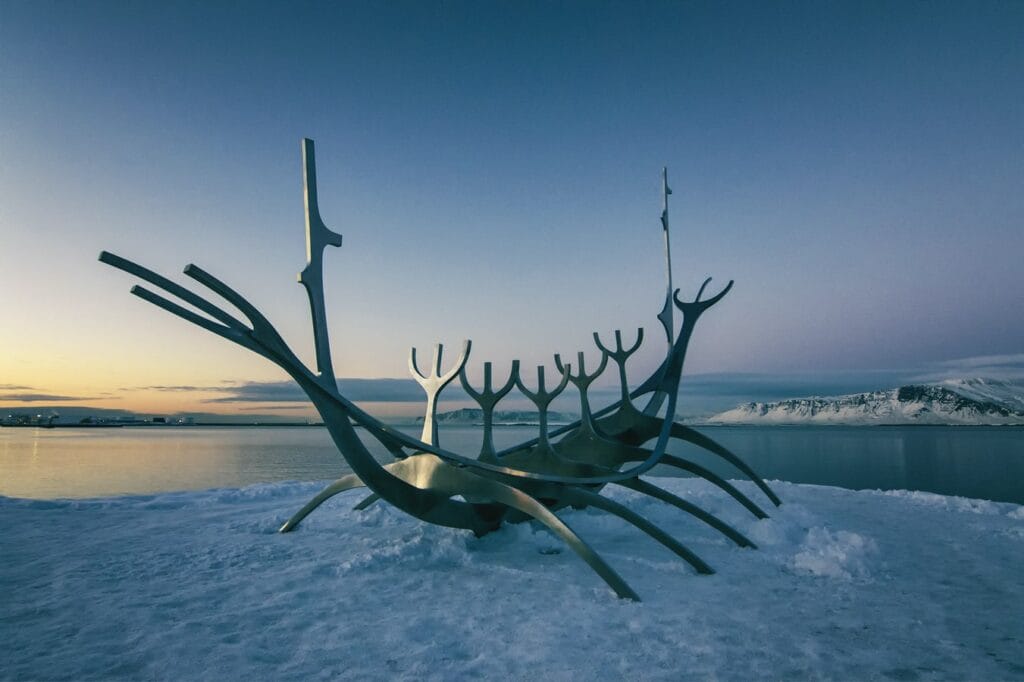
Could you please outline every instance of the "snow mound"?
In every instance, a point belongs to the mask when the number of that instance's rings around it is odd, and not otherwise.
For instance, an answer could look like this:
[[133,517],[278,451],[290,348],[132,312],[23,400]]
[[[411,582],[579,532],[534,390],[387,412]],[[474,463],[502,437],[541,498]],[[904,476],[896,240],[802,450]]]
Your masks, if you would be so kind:
[[954,496],[948,496],[922,491],[895,490],[882,492],[885,496],[897,497],[907,500],[915,504],[939,508],[943,510],[955,512],[981,514],[1000,514],[1006,505],[990,501]]
[[806,538],[793,559],[793,568],[817,576],[847,579],[854,577],[867,577],[869,573],[867,561],[867,555],[877,553],[877,545],[872,539],[859,534],[846,531],[830,532],[827,528],[815,527],[807,531]]

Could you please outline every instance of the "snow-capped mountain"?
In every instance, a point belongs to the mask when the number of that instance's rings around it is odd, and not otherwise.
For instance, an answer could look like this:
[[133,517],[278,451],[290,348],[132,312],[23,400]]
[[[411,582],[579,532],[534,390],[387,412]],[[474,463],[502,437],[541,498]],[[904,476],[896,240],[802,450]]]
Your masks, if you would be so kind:
[[969,378],[967,379],[951,379],[940,382],[938,386],[949,389],[965,397],[982,402],[989,402],[1001,405],[1011,410],[1019,413],[1024,412],[1024,384],[1007,380],[979,378]]
[[769,402],[747,403],[709,418],[708,423],[731,424],[839,424],[858,425],[881,424],[956,424],[985,425],[1024,424],[1024,385],[1010,381],[975,378],[948,380],[935,384],[903,386],[899,388],[834,397],[812,397]]

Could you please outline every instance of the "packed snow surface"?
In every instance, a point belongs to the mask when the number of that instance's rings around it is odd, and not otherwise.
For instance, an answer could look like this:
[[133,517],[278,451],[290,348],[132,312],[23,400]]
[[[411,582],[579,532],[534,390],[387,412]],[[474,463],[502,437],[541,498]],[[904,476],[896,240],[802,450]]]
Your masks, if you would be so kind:
[[[425,524],[381,503],[361,513],[351,510],[360,493],[334,497],[292,534],[275,533],[283,521],[321,487],[314,483],[290,483],[140,497],[66,501],[0,500],[0,679],[439,679],[895,679],[1024,679],[1024,507],[923,493],[863,491],[773,483],[785,504],[761,521],[699,479],[651,479],[719,515],[754,540],[760,549],[741,549],[677,509],[618,488],[606,492],[671,532],[718,570],[702,577],[638,530],[597,510],[568,510],[561,515],[632,584],[644,602],[618,600],[587,566],[545,530],[524,523],[484,536]],[[737,484],[760,504],[769,504],[750,483]]]

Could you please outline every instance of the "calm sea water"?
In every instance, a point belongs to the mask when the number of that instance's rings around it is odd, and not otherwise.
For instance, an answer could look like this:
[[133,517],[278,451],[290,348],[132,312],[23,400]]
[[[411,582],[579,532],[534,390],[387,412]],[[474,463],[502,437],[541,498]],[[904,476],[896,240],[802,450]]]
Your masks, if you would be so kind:
[[[41,498],[87,497],[240,486],[261,482],[332,479],[349,471],[324,429],[305,427],[232,428],[228,427],[155,427],[108,429],[48,429],[0,428],[0,496]],[[710,427],[701,430],[741,456],[765,478],[864,489],[909,489],[1024,504],[1024,427]],[[480,431],[472,427],[444,427],[441,434],[443,446],[463,453],[475,453],[479,447]],[[739,476],[734,470],[697,449],[675,445],[670,451],[697,460],[731,479]],[[532,437],[534,430],[527,427],[496,428],[498,448]],[[375,450],[383,462],[389,459],[381,447]]]

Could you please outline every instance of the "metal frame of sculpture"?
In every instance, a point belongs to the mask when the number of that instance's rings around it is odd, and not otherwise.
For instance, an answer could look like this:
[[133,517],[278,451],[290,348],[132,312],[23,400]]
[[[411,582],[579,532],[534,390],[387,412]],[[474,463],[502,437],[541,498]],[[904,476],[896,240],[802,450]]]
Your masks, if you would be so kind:
[[[753,481],[775,506],[781,501],[748,465],[714,440],[673,420],[687,344],[700,316],[730,291],[733,281],[711,298],[701,299],[710,278],[704,282],[693,301],[683,301],[673,289],[669,243],[667,174],[663,172],[663,224],[668,280],[665,303],[658,317],[666,333],[669,348],[660,366],[635,389],[629,390],[625,363],[643,342],[643,328],[628,349],[616,329],[614,351],[607,348],[595,331],[594,340],[601,357],[596,370],[586,373],[583,352],[578,353],[576,372],[556,354],[553,359],[560,376],[554,389],[546,386],[543,366],[539,367],[536,391],[525,386],[516,360],[505,384],[494,390],[490,363],[484,363],[484,386],[478,392],[465,376],[471,345],[467,340],[453,367],[442,374],[442,346],[437,344],[429,374],[420,372],[413,348],[409,360],[410,371],[426,392],[427,410],[420,440],[375,419],[340,393],[332,366],[322,279],[324,248],[342,245],[342,236],[326,227],[319,214],[313,141],[303,139],[307,263],[297,279],[307,290],[311,312],[317,372],[302,363],[267,319],[252,304],[225,283],[195,265],[186,266],[184,273],[231,304],[247,319],[247,323],[191,291],[135,263],[105,251],[98,260],[133,275],[187,304],[191,309],[142,286],[133,286],[131,293],[171,313],[262,356],[281,367],[302,388],[323,419],[333,441],[353,471],[325,488],[282,526],[280,532],[293,531],[305,517],[327,499],[346,490],[365,487],[373,493],[356,506],[362,509],[380,499],[423,521],[484,534],[498,529],[503,522],[539,521],[557,535],[621,597],[639,600],[637,593],[555,513],[562,508],[591,506],[622,518],[675,553],[700,573],[713,573],[710,566],[674,538],[631,509],[600,494],[605,485],[621,486],[663,501],[701,520],[741,547],[755,547],[749,539],[714,515],[641,477],[656,465],[672,467],[703,478],[719,488],[760,519],[767,516],[761,507],[727,481],[699,464],[665,452],[671,438],[691,443],[726,460]],[[441,448],[436,415],[438,395],[457,378],[483,411],[483,443],[476,459]],[[539,436],[502,451],[495,450],[492,436],[494,408],[515,386],[539,409]],[[571,383],[579,391],[581,418],[577,422],[549,431],[547,419],[548,404]],[[605,369],[610,358],[617,367],[621,390],[619,401],[593,412],[587,394],[590,385]],[[353,426],[361,426],[396,458],[382,466],[370,453]],[[675,329],[674,310],[683,313],[679,329]],[[633,402],[647,396],[643,410]]]

